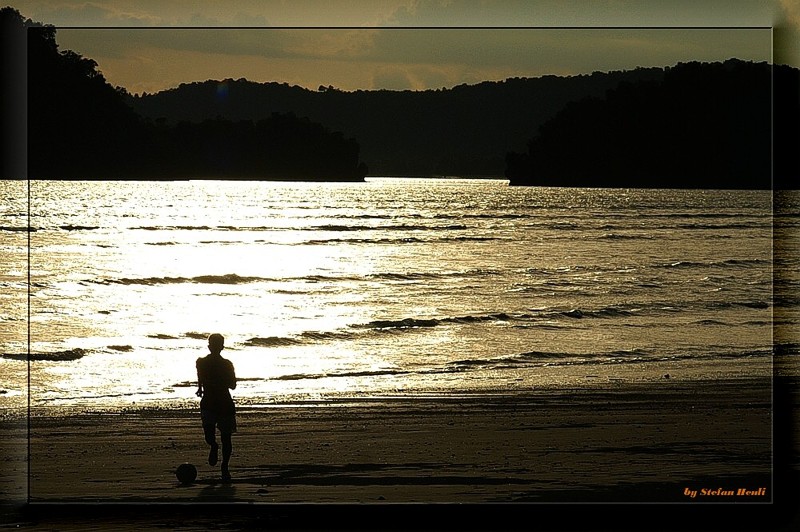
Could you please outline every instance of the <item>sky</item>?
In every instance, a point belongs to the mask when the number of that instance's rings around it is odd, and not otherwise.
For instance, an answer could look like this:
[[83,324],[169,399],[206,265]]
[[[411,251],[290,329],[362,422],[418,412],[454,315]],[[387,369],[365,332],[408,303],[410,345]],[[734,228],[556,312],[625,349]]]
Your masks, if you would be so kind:
[[461,0],[229,0],[222,2],[211,0],[20,0],[19,6],[9,2],[27,19],[56,26],[59,46],[95,60],[107,81],[134,94],[151,93],[196,81],[244,78],[256,82],[273,81],[315,89],[321,85],[346,90],[425,90],[511,78],[582,74],[597,71],[627,70],[642,66],[668,66],[687,61],[723,61],[732,57],[752,61],[770,61],[800,67],[800,3],[796,0]]

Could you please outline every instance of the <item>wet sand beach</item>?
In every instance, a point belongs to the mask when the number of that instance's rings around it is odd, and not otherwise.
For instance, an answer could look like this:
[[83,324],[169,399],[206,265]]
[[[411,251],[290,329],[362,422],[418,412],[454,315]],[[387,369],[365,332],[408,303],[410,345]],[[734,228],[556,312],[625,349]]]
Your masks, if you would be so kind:
[[[558,510],[562,525],[582,523],[588,509],[594,515],[628,513],[619,503],[646,503],[665,517],[651,516],[662,525],[681,512],[712,507],[728,516],[747,511],[769,515],[787,495],[782,489],[788,477],[774,469],[773,426],[781,411],[773,409],[773,387],[769,379],[747,378],[704,382],[614,383],[589,389],[541,391],[513,395],[418,398],[240,410],[229,484],[219,480],[219,467],[210,467],[196,411],[153,411],[106,415],[88,413],[64,418],[31,417],[29,443],[25,439],[26,421],[4,421],[7,445],[30,445],[30,486],[14,482],[25,479],[24,454],[16,450],[5,467],[1,485],[14,501],[31,497],[15,524],[42,529],[188,528],[195,518],[198,527],[246,528],[311,526],[317,518],[325,519],[325,528],[421,529],[438,527],[413,517],[421,512],[456,516],[446,528],[528,529],[533,523],[496,521],[498,515],[544,515]],[[198,466],[198,479],[190,485],[180,485],[174,474],[175,467],[186,461]],[[786,441],[797,441],[795,429]],[[585,511],[563,511],[576,505]]]

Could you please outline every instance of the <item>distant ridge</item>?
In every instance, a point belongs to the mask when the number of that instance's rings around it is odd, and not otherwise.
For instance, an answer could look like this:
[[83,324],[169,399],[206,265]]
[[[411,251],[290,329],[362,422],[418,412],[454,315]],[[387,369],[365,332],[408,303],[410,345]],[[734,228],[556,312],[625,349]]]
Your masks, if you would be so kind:
[[174,124],[184,121],[194,123],[219,117],[231,120],[256,120],[278,113],[292,112],[357,139],[361,148],[361,156],[374,176],[421,176],[504,177],[506,152],[522,149],[542,122],[551,117],[568,103],[589,96],[601,96],[622,82],[653,81],[663,78],[664,70],[660,68],[640,68],[635,70],[566,77],[513,78],[502,81],[463,85],[448,89],[417,91],[362,90],[349,92],[330,87],[320,87],[316,91],[274,82],[257,83],[242,79],[211,80],[186,84],[153,94],[127,97],[129,104],[142,116],[161,123]]
[[[28,176],[35,179],[245,179],[331,181],[363,181],[366,176],[410,176],[507,177],[513,185],[676,188],[796,189],[800,180],[800,89],[798,69],[732,59],[722,63],[682,63],[672,67],[641,67],[633,70],[562,77],[517,78],[425,91],[343,91],[331,86],[311,90],[285,84],[226,79],[191,83],[154,94],[130,95],[124,88],[108,85],[93,60],[57,48],[55,27],[24,20],[13,7],[0,10],[4,31],[28,43]],[[2,178],[20,178],[7,170],[4,164]]]
[[[424,91],[344,91],[322,85],[315,91],[278,82],[257,83],[242,79],[209,80],[181,85],[155,94],[127,95],[128,102],[143,117],[161,123],[195,123],[215,117],[233,120],[257,119],[275,113],[290,112],[327,125],[359,140],[362,158],[369,166],[371,175],[506,177],[515,185],[665,188],[719,188],[742,189],[796,188],[800,170],[794,146],[800,145],[797,68],[734,60],[712,63],[688,62],[665,68],[652,67],[587,75],[518,78]],[[775,72],[775,134],[773,138],[771,109],[771,73]]]
[[508,153],[506,174],[512,185],[637,188],[730,189],[796,189],[800,180],[800,92],[797,69],[729,59],[723,63],[682,63],[668,70],[661,81],[624,82],[601,98],[590,97],[569,104],[541,126],[523,153]]
[[[27,177],[34,179],[105,180],[127,179],[152,180],[209,179],[238,179],[316,181],[363,181],[369,169],[360,158],[357,141],[325,126],[289,112],[271,114],[256,120],[227,120],[218,117],[198,123],[169,125],[145,120],[127,104],[125,89],[111,86],[97,69],[97,63],[70,50],[59,51],[54,27],[25,20],[13,8],[3,8],[0,12],[4,32],[9,32],[17,42],[27,42],[28,107]],[[3,165],[3,179],[22,178]]]

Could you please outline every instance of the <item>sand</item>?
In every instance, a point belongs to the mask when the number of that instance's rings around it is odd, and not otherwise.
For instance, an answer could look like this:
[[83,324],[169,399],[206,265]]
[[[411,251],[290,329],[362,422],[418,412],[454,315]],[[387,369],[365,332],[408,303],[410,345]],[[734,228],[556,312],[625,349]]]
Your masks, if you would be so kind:
[[[515,395],[414,398],[240,410],[229,484],[219,479],[219,468],[205,464],[207,453],[196,411],[150,411],[108,415],[85,414],[63,418],[31,417],[29,441],[26,437],[26,421],[3,421],[7,458],[0,484],[8,499],[28,503],[3,513],[12,526],[53,530],[199,529],[333,529],[564,529],[591,521],[600,528],[650,530],[692,512],[676,529],[691,529],[699,512],[714,512],[713,520],[766,529],[796,517],[797,429],[772,437],[791,417],[784,396],[798,386],[775,388],[769,379],[745,378],[710,382],[612,383],[592,389],[550,391],[540,390]],[[180,485],[173,472],[183,461],[196,464],[199,474],[194,484]],[[628,506],[648,508],[647,522],[634,520]],[[27,444],[31,450],[29,475],[24,458]]]

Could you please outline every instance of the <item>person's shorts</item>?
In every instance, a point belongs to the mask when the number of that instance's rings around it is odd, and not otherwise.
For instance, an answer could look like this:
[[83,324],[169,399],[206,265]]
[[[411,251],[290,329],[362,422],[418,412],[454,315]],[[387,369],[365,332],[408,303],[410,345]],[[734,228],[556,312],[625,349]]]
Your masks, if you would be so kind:
[[213,430],[218,427],[221,433],[235,433],[237,430],[236,418],[235,414],[225,415],[217,415],[214,411],[201,409],[201,418],[204,429]]

